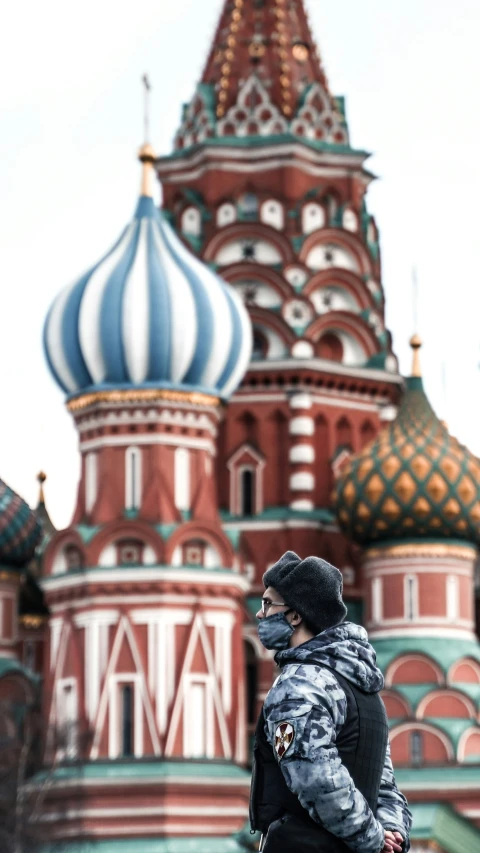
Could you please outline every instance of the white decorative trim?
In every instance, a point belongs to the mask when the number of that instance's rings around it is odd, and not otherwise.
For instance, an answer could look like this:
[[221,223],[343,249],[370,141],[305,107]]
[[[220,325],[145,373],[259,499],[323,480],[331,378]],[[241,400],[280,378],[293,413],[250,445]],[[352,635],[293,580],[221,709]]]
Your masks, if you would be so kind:
[[183,447],[177,447],[174,452],[174,499],[176,508],[182,511],[188,511],[191,506],[191,460],[189,450]]
[[293,417],[289,422],[289,435],[310,436],[314,435],[315,427],[313,418],[305,416]]
[[420,638],[427,637],[450,638],[455,639],[476,640],[474,631],[462,630],[446,627],[441,629],[436,627],[429,628],[413,627],[405,627],[397,630],[392,628],[379,630],[369,628],[369,635],[377,639],[382,639],[408,637],[416,637]]
[[446,610],[446,616],[449,621],[453,623],[457,623],[459,619],[460,603],[460,599],[459,580],[457,575],[450,574],[445,578]]
[[[119,622],[106,671],[103,687],[93,728],[94,734],[90,755],[93,760],[98,758],[100,741],[107,713],[111,705],[112,695],[112,676],[118,675],[115,671],[121,648],[122,642],[126,638],[135,666],[135,673],[128,674],[131,682],[138,674],[140,687],[140,711],[143,720],[143,710],[148,726],[154,755],[160,755],[160,747],[150,697],[148,692],[141,658],[129,619],[124,615]],[[114,742],[111,738],[115,738],[115,731],[109,727],[109,752],[114,749]],[[135,751],[140,744],[140,740],[136,741]],[[135,714],[137,714],[137,704],[135,704]],[[108,722],[111,724],[111,714]]]
[[[418,578],[415,574],[409,573],[404,578],[404,620],[408,623],[418,622],[419,612],[419,601]],[[437,622],[436,618],[430,618],[429,622]]]
[[[434,565],[425,565],[423,561],[414,557],[408,558],[402,558],[401,565],[395,558],[395,563],[393,564],[387,560],[379,562],[372,560],[366,561],[363,565],[364,574],[366,578],[373,576],[393,576],[409,574],[413,568],[417,575],[432,574],[451,574],[453,568],[456,575],[468,578],[472,578],[472,568],[454,560],[449,561],[443,560]],[[429,558],[433,562],[440,558]]]
[[[280,521],[266,521],[261,519],[257,520],[253,519],[246,520],[230,521],[223,524],[223,530],[238,530],[243,531],[249,530],[261,532],[273,530],[296,529],[304,529],[327,530],[333,532],[338,532],[338,525],[333,523],[327,524],[319,520],[295,519],[292,518]],[[302,508],[308,511],[314,507]]]
[[291,501],[289,505],[292,510],[299,511],[312,511],[314,508],[314,502],[311,500],[305,499],[300,499]]
[[125,451],[125,508],[128,510],[132,509],[137,510],[141,508],[142,494],[142,454],[140,448],[133,446],[129,446]]
[[[460,737],[458,744],[457,751],[457,760],[462,763],[465,759],[465,753],[466,745],[470,735],[474,734],[478,736],[480,732],[480,727],[471,725],[472,727],[464,731]],[[475,711],[472,718],[475,719]],[[478,757],[480,760],[480,752]]]
[[[190,448],[204,450],[208,451],[211,455],[216,456],[216,450],[215,443],[208,439],[197,438],[186,436],[182,434],[151,433],[147,434],[139,434],[135,436],[136,445],[161,445]],[[118,447],[131,446],[132,435],[114,435],[86,440],[80,443],[80,451],[83,453],[101,449],[107,447]]]
[[173,582],[196,583],[207,586],[234,586],[246,592],[249,587],[248,581],[240,575],[235,573],[211,571],[207,569],[201,571],[189,569],[175,569],[155,567],[138,567],[140,568],[110,569],[89,569],[82,572],[77,575],[69,574],[62,576],[53,576],[42,578],[40,584],[47,592],[79,586],[87,586],[93,583],[117,585],[122,582]]
[[[462,627],[468,629],[473,627],[473,621],[469,620],[456,620],[454,625],[446,617],[432,616],[418,616],[413,620],[416,626],[430,626],[435,627],[444,626],[447,631],[453,628],[457,628]],[[412,620],[403,617],[393,618],[384,618],[382,620],[382,627],[395,626],[395,627],[404,626],[407,628],[413,624]]]
[[[84,808],[66,809],[62,814],[49,811],[40,816],[41,823],[50,823],[58,820],[85,818],[91,819],[128,818],[136,818],[153,816],[192,817],[214,817],[218,816],[227,817],[245,817],[247,810],[245,806],[223,806],[216,804],[212,806],[198,805],[189,806],[179,805],[155,806],[123,806],[116,808]],[[222,826],[222,835],[226,830]]]
[[[199,641],[202,647],[208,671],[205,675],[211,677],[208,682],[211,686],[212,716],[212,731],[214,727],[214,718],[213,709],[216,713],[216,718],[220,734],[224,758],[231,759],[232,751],[227,724],[222,706],[215,673],[215,665],[204,621],[201,614],[197,613],[191,629],[187,650],[184,659],[175,701],[170,716],[170,724],[165,743],[165,756],[173,755],[176,737],[183,713],[184,747],[186,742],[185,737],[186,719],[185,715],[186,699],[186,688],[189,676],[194,676],[198,679],[198,674],[191,671],[195,651]],[[213,743],[213,752],[211,752],[210,757],[214,756],[214,742],[207,732],[207,747]]]
[[289,448],[289,462],[293,464],[312,464],[315,460],[315,450],[312,444],[297,444]]
[[466,664],[470,665],[477,676],[477,681],[470,683],[480,684],[480,666],[477,660],[468,656],[464,657],[454,661],[450,667],[447,676],[447,680],[450,685],[454,686],[459,683],[453,680],[452,674],[455,668],[461,665]]
[[292,491],[313,491],[315,484],[315,477],[311,472],[299,471],[290,475],[289,480],[289,486]]
[[378,624],[382,622],[383,618],[383,582],[381,577],[375,577],[372,581],[372,587],[371,591],[372,597],[372,620],[373,624]]
[[289,404],[291,409],[302,409],[306,410],[312,408],[312,398],[310,394],[304,393],[299,393],[291,396],[289,400]]
[[[96,502],[98,491],[98,458],[96,453],[92,452],[87,452],[85,458],[85,508],[87,513],[91,512]],[[90,451],[94,449],[91,447]]]
[[[191,428],[208,432],[215,438],[218,431],[210,416],[214,416],[218,420],[218,410],[205,407],[184,405],[181,410],[177,408],[178,404],[163,399],[160,406],[146,410],[127,408],[128,403],[122,403],[122,409],[112,409],[112,403],[97,403],[95,409],[91,411],[89,415],[76,424],[79,435],[94,429],[105,428],[109,429],[113,426],[130,426],[145,427],[151,424],[164,424],[172,426]],[[149,403],[150,407],[156,404]],[[138,402],[132,405],[138,406]]]

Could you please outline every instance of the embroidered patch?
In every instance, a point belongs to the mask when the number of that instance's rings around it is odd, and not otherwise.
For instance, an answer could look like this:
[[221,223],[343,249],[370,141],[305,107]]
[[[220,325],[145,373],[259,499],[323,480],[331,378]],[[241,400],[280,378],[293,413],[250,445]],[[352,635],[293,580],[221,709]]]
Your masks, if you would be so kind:
[[280,759],[284,756],[294,739],[294,728],[289,722],[281,722],[278,726],[275,732],[275,742],[274,747],[277,754]]

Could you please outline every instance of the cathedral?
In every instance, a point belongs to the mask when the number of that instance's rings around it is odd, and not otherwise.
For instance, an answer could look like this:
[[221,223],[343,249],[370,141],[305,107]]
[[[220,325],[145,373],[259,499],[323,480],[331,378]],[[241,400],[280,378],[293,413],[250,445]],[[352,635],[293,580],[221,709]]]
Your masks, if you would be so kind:
[[480,853],[480,651],[474,577],[480,544],[480,461],[454,438],[432,409],[421,376],[421,338],[412,336],[412,375],[402,378],[387,327],[378,227],[368,210],[368,153],[351,146],[344,98],[332,95],[302,0],[225,0],[201,79],[182,113],[171,154],[158,157],[149,139],[140,150],[140,193],[131,219],[113,247],[53,301],[43,329],[45,358],[76,426],[82,468],[73,518],[65,530],[55,530],[45,505],[41,473],[39,506],[34,512],[0,480],[0,701],[24,707],[41,766],[24,784],[43,799],[33,815],[43,853],[231,853],[259,849],[248,823],[251,742],[257,717],[275,674],[272,656],[259,642],[256,624],[265,571],[287,550],[324,557],[342,570],[348,619],[366,626],[384,676],[395,777],[413,810],[412,853]]

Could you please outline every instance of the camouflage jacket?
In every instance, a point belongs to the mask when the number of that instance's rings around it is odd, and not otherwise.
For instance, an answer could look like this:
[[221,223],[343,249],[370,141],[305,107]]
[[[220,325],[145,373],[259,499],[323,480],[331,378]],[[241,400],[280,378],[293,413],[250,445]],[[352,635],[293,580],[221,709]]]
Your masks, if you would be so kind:
[[[268,741],[274,746],[279,723],[290,722],[294,740],[280,758],[276,753],[286,783],[312,817],[356,853],[378,853],[384,847],[384,829],[399,831],[405,840],[405,851],[409,850],[409,834],[412,820],[406,799],[396,786],[388,745],[375,817],[360,791],[356,788],[347,768],[342,764],[336,748],[336,737],[346,718],[347,703],[345,694],[331,669],[337,671],[364,692],[375,693],[383,688],[384,679],[375,662],[375,653],[363,628],[352,623],[345,622],[320,634],[303,645],[278,652],[275,659],[282,670],[268,694],[264,702],[265,730]],[[318,662],[322,658],[330,669],[322,669]],[[310,657],[314,657],[316,663],[308,665]]]

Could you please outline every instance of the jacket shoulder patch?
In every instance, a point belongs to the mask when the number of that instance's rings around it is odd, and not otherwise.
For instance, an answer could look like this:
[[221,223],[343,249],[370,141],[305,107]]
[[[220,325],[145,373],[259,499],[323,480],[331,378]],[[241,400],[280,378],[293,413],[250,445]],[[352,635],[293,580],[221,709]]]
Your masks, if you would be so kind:
[[274,749],[279,759],[283,757],[293,742],[295,733],[294,728],[291,723],[285,721],[279,723],[275,731]]

